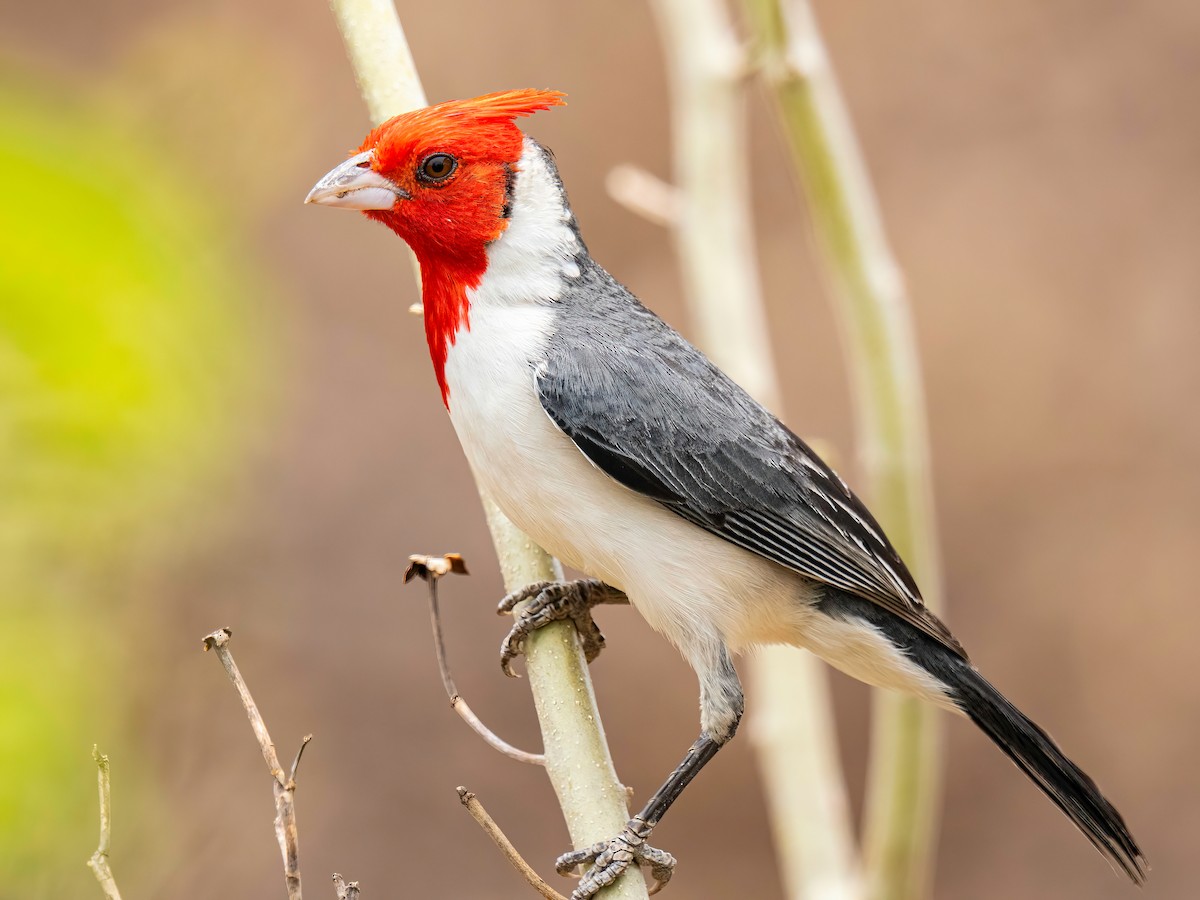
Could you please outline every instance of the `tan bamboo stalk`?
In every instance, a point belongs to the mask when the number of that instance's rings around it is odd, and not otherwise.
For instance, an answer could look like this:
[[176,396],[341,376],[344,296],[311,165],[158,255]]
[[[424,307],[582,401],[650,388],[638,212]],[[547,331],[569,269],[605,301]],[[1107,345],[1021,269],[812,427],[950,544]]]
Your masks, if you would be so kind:
[[[698,342],[711,358],[765,405],[779,413],[782,401],[756,265],[748,176],[744,90],[746,60],[722,0],[654,0],[671,83],[675,189],[667,221],[673,226]],[[768,648],[748,660],[750,711],[747,728],[756,747],[784,883],[793,900],[857,900],[861,885],[825,670],[813,657],[790,648]]]
[[[872,509],[915,574],[931,609],[942,606],[923,392],[910,312],[902,276],[889,248],[868,175],[810,4],[805,0],[746,0],[763,74],[770,86],[809,202],[816,234],[838,299],[836,307],[846,346],[855,403],[860,458]],[[935,711],[916,702],[880,692],[876,697],[864,840],[868,895],[873,900],[916,900],[928,894],[940,790],[941,749]]]
[[[526,668],[544,741],[546,767],[575,846],[583,847],[618,834],[628,819],[625,792],[618,781],[605,739],[587,668],[572,625],[558,622],[534,634],[527,641]],[[426,105],[426,98],[392,0],[330,0],[373,123],[379,123],[396,114]],[[534,581],[562,579],[559,564],[523,535],[482,492],[482,499],[507,589],[513,590]],[[649,894],[639,868],[631,867],[606,893],[613,900],[645,900]]]

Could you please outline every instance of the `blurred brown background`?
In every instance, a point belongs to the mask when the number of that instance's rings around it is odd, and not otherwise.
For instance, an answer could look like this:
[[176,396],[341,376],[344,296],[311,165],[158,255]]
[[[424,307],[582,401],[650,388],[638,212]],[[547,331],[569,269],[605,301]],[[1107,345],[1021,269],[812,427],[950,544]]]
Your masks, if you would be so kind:
[[[0,14],[0,45],[7,80],[50,109],[90,109],[177,175],[228,245],[253,330],[254,376],[203,416],[229,425],[231,453],[199,491],[139,528],[136,549],[118,538],[100,588],[71,594],[95,618],[85,645],[103,654],[84,716],[62,716],[63,796],[32,804],[0,855],[0,897],[98,897],[82,862],[95,846],[90,743],[113,752],[116,827],[112,865],[127,897],[213,898],[282,896],[268,779],[234,694],[199,639],[219,624],[234,627],[234,650],[284,756],[311,730],[298,796],[303,871],[313,896],[328,896],[332,870],[360,879],[366,897],[525,898],[529,893],[455,802],[454,785],[468,784],[545,875],[567,838],[544,774],[495,756],[447,708],[435,671],[421,586],[400,585],[408,553],[462,551],[475,575],[444,583],[450,651],[459,685],[475,710],[503,736],[530,749],[540,743],[526,687],[497,671],[499,577],[473,487],[433,384],[419,321],[405,311],[418,298],[402,247],[391,234],[354,216],[302,208],[308,187],[360,140],[369,124],[330,14],[323,3],[212,0],[4,3]],[[1097,778],[1131,823],[1154,868],[1144,897],[1196,897],[1200,804],[1195,565],[1200,543],[1200,353],[1200,119],[1200,4],[1186,0],[1134,4],[1072,0],[981,3],[816,3],[912,294],[929,399],[936,486],[952,625],[980,667]],[[527,129],[554,149],[593,254],[668,320],[688,331],[669,237],[613,204],[601,187],[609,167],[628,161],[669,174],[668,98],[655,26],[644,3],[398,2],[428,94],[435,101],[524,85],[566,90],[571,106],[535,117]],[[940,898],[1119,898],[1134,895],[1057,812],[969,723],[949,720],[946,798],[935,895]],[[852,454],[848,397],[831,312],[818,280],[806,220],[760,90],[751,91],[758,238],[792,426]],[[632,612],[602,611],[609,649],[592,671],[620,777],[647,797],[694,737],[697,697],[691,671]],[[655,836],[682,860],[669,895],[677,898],[780,897],[750,742],[740,739],[700,778]],[[866,691],[837,680],[842,748],[857,805],[866,751]],[[9,722],[38,678],[36,665],[5,687]],[[196,341],[201,370],[223,378],[230,360]],[[0,625],[20,642],[18,615]],[[0,781],[32,777],[7,765]],[[51,629],[41,650],[60,652]],[[634,675],[654,671],[649,692]]]

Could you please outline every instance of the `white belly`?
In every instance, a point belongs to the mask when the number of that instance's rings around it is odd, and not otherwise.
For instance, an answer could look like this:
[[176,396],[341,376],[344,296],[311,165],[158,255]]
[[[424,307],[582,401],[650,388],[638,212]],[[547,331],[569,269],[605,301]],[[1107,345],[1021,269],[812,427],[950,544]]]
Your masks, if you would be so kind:
[[621,486],[588,461],[547,416],[536,395],[533,364],[552,327],[553,315],[549,307],[473,308],[469,330],[460,332],[446,364],[451,419],[478,480],[515,524],[566,564],[624,590],[651,626],[685,648],[696,638],[711,636],[714,626],[734,650],[755,643],[792,642],[810,615],[800,580],[783,569],[703,531],[657,504]]

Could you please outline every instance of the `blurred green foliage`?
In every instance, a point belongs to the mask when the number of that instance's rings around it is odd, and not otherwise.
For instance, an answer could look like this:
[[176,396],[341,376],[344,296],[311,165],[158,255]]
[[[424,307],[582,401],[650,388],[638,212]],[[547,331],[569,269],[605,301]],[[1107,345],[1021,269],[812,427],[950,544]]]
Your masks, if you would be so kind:
[[91,877],[82,865],[96,841],[95,771],[89,753],[95,739],[114,756],[115,808],[127,810],[149,793],[145,780],[104,737],[122,733],[121,714],[137,673],[130,671],[126,628],[138,611],[129,591],[130,574],[195,530],[196,501],[241,444],[245,414],[260,382],[257,291],[236,262],[235,238],[186,171],[174,171],[142,141],[84,103],[0,73],[0,542],[0,897],[75,896]]

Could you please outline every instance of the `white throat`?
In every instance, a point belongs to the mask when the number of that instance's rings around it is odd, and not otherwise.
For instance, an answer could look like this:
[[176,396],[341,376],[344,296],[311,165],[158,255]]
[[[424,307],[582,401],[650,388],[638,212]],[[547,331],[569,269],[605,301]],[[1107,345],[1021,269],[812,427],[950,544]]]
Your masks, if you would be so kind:
[[526,136],[515,177],[509,222],[501,236],[487,247],[488,267],[482,282],[471,299],[472,304],[505,306],[552,302],[561,294],[565,280],[576,278],[581,274],[575,258],[581,248],[580,241],[570,224],[572,217],[559,181],[547,157],[547,151]]

